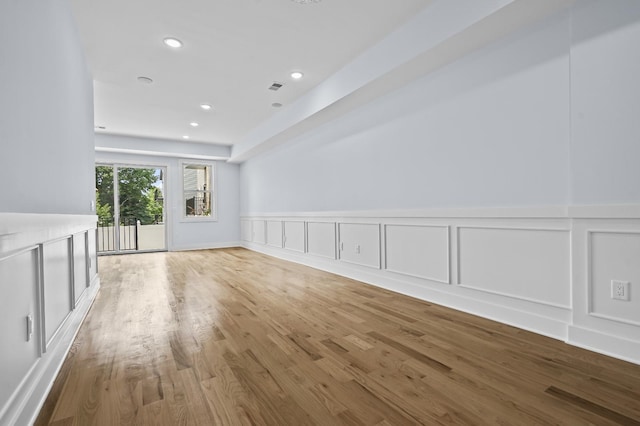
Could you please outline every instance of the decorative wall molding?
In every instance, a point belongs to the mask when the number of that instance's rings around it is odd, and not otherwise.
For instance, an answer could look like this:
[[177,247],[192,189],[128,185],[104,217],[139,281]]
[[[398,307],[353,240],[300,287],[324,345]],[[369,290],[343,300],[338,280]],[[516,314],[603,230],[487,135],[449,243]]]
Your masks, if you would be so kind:
[[0,391],[0,425],[32,424],[65,358],[82,321],[93,301],[100,285],[97,273],[96,249],[88,244],[91,240],[95,245],[96,216],[19,214],[0,212],[0,285],[4,297],[0,302],[0,309],[3,313],[3,322],[0,326],[0,341],[4,347],[13,347],[12,351],[0,353],[0,374],[11,393]]
[[285,249],[303,253],[307,251],[307,244],[306,235],[307,237],[306,225],[304,221],[283,221],[283,246]]
[[314,256],[318,256],[333,259],[337,259],[337,228],[335,222],[328,222],[310,221],[306,223],[306,231],[307,253]]
[[240,221],[240,240],[243,241],[252,241],[253,230],[252,225],[252,220],[250,220],[244,219]]
[[[306,253],[296,252],[266,245],[258,239],[243,238],[242,245],[246,248],[359,280],[394,291],[499,321],[562,340],[575,345],[640,364],[640,334],[640,252],[640,206],[556,206],[536,208],[440,209],[401,211],[274,213],[242,216],[245,228],[259,221],[301,221],[305,223]],[[363,241],[360,248],[374,253],[379,250],[380,263],[355,261],[340,251],[342,241],[354,246],[356,240]],[[607,286],[611,279],[631,281],[631,302],[613,301]],[[346,242],[344,232],[352,225],[370,225],[372,229],[380,229],[379,238],[366,240],[360,232]],[[597,251],[593,251],[593,236],[614,236],[598,240]],[[599,281],[594,288],[594,267]],[[323,245],[317,246],[319,235],[324,239]],[[405,231],[415,229],[415,233]]]
[[596,330],[584,327],[569,325],[567,343],[589,350],[637,364],[640,364],[639,356],[640,352],[640,342],[636,340],[627,339],[623,337],[612,335]]
[[[570,309],[570,289],[568,285],[570,278],[570,230],[561,228],[526,227],[484,226],[457,226],[455,229],[457,245],[456,254],[457,276],[456,285],[503,296],[510,297],[561,308]],[[520,289],[520,294],[516,291],[501,290],[487,287],[491,284],[476,281],[462,282],[462,269],[467,264],[461,260],[461,236],[464,230],[478,230],[503,234],[509,235],[512,240],[509,245],[505,241],[498,245],[499,235],[492,235],[491,242],[487,241],[476,249],[479,251],[472,256],[481,266],[484,271],[490,271],[494,277],[488,280],[494,285],[500,281],[502,277],[512,282],[521,282],[525,288]],[[558,294],[558,289],[548,286],[538,290],[538,298],[530,294],[530,287],[554,281],[567,287]],[[550,241],[545,243],[542,239],[543,233],[566,233],[566,241]],[[518,242],[516,237],[520,233],[520,240],[526,240],[526,244],[514,247]],[[546,295],[553,295],[557,300],[542,300]],[[532,282],[531,278],[537,278],[539,282]],[[507,268],[514,268],[513,272],[506,271]],[[509,252],[514,254],[513,258],[509,258]],[[497,260],[490,258],[498,254]],[[519,252],[522,256],[514,256]]]
[[237,241],[233,241],[231,242],[212,243],[202,244],[198,244],[184,245],[174,246],[171,251],[183,251],[200,250],[217,249],[226,248],[241,247],[243,242]]
[[267,240],[266,231],[266,221],[262,219],[258,220],[252,220],[252,241],[262,244],[266,244]]
[[[445,284],[451,284],[451,255],[450,226],[434,225],[394,224],[384,224],[384,250],[385,256],[384,269],[388,271],[417,278],[438,282]],[[438,253],[437,247],[433,247],[423,255],[424,259],[417,259],[416,254],[417,249],[416,245],[419,241],[411,241],[411,244],[405,244],[401,241],[400,247],[409,246],[404,250],[397,250],[397,258],[400,263],[402,259],[406,260],[397,266],[393,256],[391,262],[389,253],[393,251],[395,247],[390,247],[390,229],[397,228],[432,230],[443,230],[444,244],[440,247],[441,253]],[[445,275],[437,277],[437,264],[438,260],[444,263],[440,265],[441,272]],[[422,268],[427,272],[417,271],[420,269],[419,260],[424,262],[423,266],[432,266]],[[439,256],[445,259],[432,259]],[[428,236],[421,236],[424,240]],[[423,247],[427,245],[423,240]],[[410,262],[405,262],[408,257]],[[432,267],[436,262],[436,268]]]
[[342,222],[338,224],[338,258],[342,261],[352,263],[358,265],[380,269],[382,262],[380,225],[373,223],[350,223]]
[[[611,278],[630,282],[631,297],[640,290],[640,269],[637,265],[640,258],[640,230],[626,229],[603,229],[599,228],[586,230],[587,252],[587,313],[593,317],[640,327],[640,297],[633,297],[628,301],[605,299],[602,294],[610,294]],[[600,239],[610,239],[609,243],[616,244],[616,239],[626,243],[622,247],[612,248],[604,248],[604,253],[598,254],[599,250],[594,247],[596,236]],[[619,255],[620,251],[627,255]],[[614,258],[605,258],[611,255]],[[597,250],[594,256],[594,249]]]
[[24,247],[54,240],[58,238],[63,238],[95,227],[98,219],[96,215],[69,215],[47,214],[7,213],[0,213],[0,254],[9,252],[20,249]]
[[283,221],[268,220],[266,223],[266,244],[274,247],[283,248],[284,230]]

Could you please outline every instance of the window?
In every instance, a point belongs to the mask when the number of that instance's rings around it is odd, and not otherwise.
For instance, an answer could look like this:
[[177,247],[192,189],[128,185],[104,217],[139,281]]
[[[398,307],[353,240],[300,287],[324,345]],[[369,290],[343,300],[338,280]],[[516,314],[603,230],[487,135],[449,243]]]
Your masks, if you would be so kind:
[[183,189],[183,217],[188,218],[206,218],[210,220],[215,220],[217,215],[215,208],[214,173],[214,168],[213,164],[207,163],[182,163]]

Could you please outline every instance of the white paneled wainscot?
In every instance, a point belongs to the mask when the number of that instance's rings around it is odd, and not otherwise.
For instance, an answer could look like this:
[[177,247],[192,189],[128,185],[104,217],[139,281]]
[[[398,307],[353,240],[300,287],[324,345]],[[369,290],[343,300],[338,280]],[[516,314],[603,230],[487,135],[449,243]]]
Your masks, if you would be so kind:
[[0,310],[3,319],[0,328],[0,424],[32,424],[52,384],[84,317],[88,311],[99,287],[96,262],[95,231],[97,217],[90,215],[65,215],[0,213],[0,285],[1,289]]
[[294,251],[299,252],[305,252],[305,223],[301,221],[288,221],[284,223],[284,232],[283,236],[284,240],[284,248]]
[[281,248],[283,247],[283,221],[266,221],[266,243],[271,246]]
[[[499,321],[640,364],[640,207],[629,206],[589,207],[561,207],[548,208],[452,209],[382,213],[357,212],[250,215],[242,218],[243,244],[247,248],[335,273],[418,298]],[[615,296],[611,281],[622,282],[625,297]]]
[[324,257],[331,259],[336,259],[337,250],[336,249],[336,226],[335,222],[308,222],[307,225],[308,253],[312,255]]

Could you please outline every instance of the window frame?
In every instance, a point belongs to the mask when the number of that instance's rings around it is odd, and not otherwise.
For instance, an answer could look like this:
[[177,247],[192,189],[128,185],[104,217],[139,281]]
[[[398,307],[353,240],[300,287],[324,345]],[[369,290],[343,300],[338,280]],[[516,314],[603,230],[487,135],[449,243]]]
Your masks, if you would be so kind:
[[[218,222],[217,185],[217,169],[215,161],[207,161],[191,159],[186,160],[180,160],[179,163],[181,186],[181,197],[180,212],[181,222]],[[193,190],[185,190],[185,176],[184,178],[185,167],[186,167],[191,165],[202,166],[209,166],[211,170],[208,186],[212,188],[205,191],[197,191],[210,193],[211,216],[188,216],[185,209],[187,197],[186,196],[187,192],[193,192]]]

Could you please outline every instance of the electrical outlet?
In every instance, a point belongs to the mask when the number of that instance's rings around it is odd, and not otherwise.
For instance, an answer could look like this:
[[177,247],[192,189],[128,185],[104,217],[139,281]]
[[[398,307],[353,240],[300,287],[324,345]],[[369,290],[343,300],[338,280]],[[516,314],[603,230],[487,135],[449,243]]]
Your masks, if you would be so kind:
[[360,245],[356,245],[355,248],[355,252],[356,254],[360,254],[361,250]]
[[611,298],[613,299],[626,301],[630,300],[629,293],[630,287],[630,283],[627,281],[611,280]]

